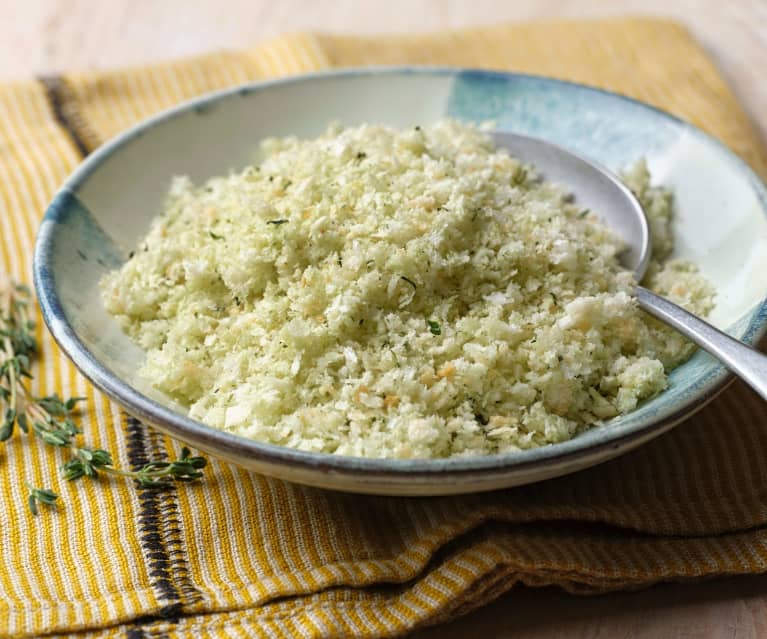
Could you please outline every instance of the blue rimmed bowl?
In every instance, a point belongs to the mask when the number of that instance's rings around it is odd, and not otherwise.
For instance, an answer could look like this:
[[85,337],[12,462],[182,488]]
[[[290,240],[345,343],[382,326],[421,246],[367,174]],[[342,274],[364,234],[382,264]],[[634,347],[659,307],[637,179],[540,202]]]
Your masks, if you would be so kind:
[[767,329],[767,190],[753,172],[726,148],[692,126],[654,108],[617,95],[574,84],[531,76],[456,69],[395,68],[335,72],[254,84],[198,98],[137,125],[92,153],[64,184],[49,207],[39,231],[34,258],[35,284],[47,326],[68,356],[89,379],[133,415],[173,437],[255,471],[291,481],[353,492],[411,495],[435,495],[488,490],[531,482],[579,470],[627,451],[665,432],[710,400],[729,380],[725,369],[702,351],[671,373],[669,389],[631,413],[594,428],[566,442],[531,450],[483,457],[428,460],[376,460],[311,453],[264,444],[219,431],[189,418],[185,410],[135,375],[144,355],[123,333],[101,304],[98,283],[104,273],[121,265],[162,207],[171,176],[185,173],[197,182],[242,167],[251,161],[262,137],[277,135],[311,136],[322,132],[331,120],[350,125],[373,121],[406,127],[448,116],[472,121],[495,120],[498,129],[531,134],[561,144],[617,170],[644,155],[655,178],[675,189],[677,253],[696,262],[718,291],[711,322],[752,345]]

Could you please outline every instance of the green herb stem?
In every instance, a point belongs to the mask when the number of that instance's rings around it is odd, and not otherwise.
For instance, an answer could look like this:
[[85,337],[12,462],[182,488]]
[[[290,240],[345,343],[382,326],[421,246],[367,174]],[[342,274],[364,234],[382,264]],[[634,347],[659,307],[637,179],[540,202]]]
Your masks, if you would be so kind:
[[[16,424],[23,433],[31,433],[45,444],[69,450],[70,458],[62,466],[63,478],[72,481],[85,477],[96,478],[102,473],[136,480],[143,487],[160,487],[174,481],[188,482],[200,478],[207,461],[201,457],[192,457],[188,448],[183,448],[179,459],[172,461],[154,461],[135,471],[125,470],[114,465],[111,454],[104,450],[81,446],[76,441],[82,432],[72,418],[77,406],[86,398],[74,397],[64,400],[56,394],[44,397],[33,397],[22,378],[31,378],[30,362],[39,349],[32,332],[34,325],[28,318],[27,309],[31,296],[29,289],[19,284],[8,283],[0,287],[0,408],[0,442],[12,437]],[[55,505],[58,495],[49,489],[28,486],[28,506],[33,514],[38,515],[38,504]]]

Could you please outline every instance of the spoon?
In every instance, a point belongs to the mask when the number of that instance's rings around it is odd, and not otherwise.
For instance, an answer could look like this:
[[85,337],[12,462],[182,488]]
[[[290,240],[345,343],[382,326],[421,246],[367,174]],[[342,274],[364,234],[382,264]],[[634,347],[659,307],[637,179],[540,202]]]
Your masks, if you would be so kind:
[[[652,252],[651,239],[647,220],[641,204],[631,191],[610,171],[583,157],[549,142],[528,136],[503,132],[493,132],[492,137],[497,147],[507,149],[512,156],[534,165],[547,180],[567,185],[579,203],[599,213],[602,221],[618,233],[628,246],[620,256],[622,265],[632,270],[638,283],[644,277]],[[663,322],[669,325],[715,357],[752,387],[762,398],[767,399],[767,356],[726,334],[700,318],[668,300],[638,285],[635,293],[641,308]]]

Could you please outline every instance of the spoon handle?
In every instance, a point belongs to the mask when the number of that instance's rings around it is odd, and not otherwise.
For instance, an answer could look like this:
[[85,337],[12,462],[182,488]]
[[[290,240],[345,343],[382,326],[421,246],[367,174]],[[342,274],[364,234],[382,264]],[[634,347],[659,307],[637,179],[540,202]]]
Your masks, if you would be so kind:
[[718,359],[728,368],[739,376],[767,401],[767,356],[724,333],[698,317],[666,299],[638,285],[636,291],[640,307],[663,322],[673,327],[686,337]]

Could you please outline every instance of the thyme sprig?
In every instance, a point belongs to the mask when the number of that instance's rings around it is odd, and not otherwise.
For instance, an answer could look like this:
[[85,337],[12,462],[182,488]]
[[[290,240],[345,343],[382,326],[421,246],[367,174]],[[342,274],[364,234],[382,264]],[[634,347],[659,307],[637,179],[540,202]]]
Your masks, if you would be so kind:
[[[71,482],[83,478],[97,478],[101,473],[136,480],[140,486],[154,488],[163,486],[175,481],[187,482],[200,478],[207,461],[203,457],[192,457],[190,450],[185,447],[176,461],[152,461],[135,471],[126,470],[115,466],[112,456],[107,450],[80,445],[77,441],[82,432],[73,419],[76,408],[86,398],[74,397],[64,400],[56,394],[43,397],[34,397],[25,381],[32,378],[30,370],[31,362],[38,352],[37,342],[32,332],[35,326],[29,315],[31,292],[25,285],[14,283],[0,284],[0,442],[8,440],[17,428],[24,433],[33,435],[47,445],[67,450],[71,458],[61,466],[63,477]],[[58,495],[49,489],[29,486],[28,505],[33,514],[38,515],[37,504],[55,505]]]

